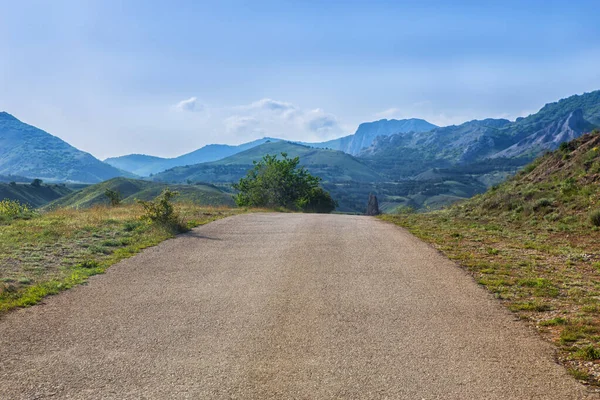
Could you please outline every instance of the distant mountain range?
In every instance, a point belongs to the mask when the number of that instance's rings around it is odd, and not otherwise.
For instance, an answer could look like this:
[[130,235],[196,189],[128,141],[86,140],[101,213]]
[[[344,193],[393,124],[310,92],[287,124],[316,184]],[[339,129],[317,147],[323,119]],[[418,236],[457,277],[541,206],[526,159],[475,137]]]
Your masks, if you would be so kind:
[[324,180],[324,186],[340,199],[342,211],[359,211],[369,193],[381,194],[383,208],[390,210],[403,206],[416,208],[437,207],[457,199],[472,196],[501,181],[537,156],[600,126],[600,90],[546,104],[539,112],[517,120],[495,119],[474,120],[458,125],[439,127],[421,119],[383,120],[361,124],[354,134],[326,142],[314,143],[290,142],[275,138],[263,138],[237,146],[223,145],[209,145],[175,158],[163,158],[137,154],[111,158],[103,162],[48,133],[24,123],[7,113],[0,113],[0,181],[26,181],[36,177],[51,182],[79,182],[96,183],[115,177],[152,176],[151,180],[168,183],[189,183],[204,182],[231,183],[243,176],[253,163],[266,154],[287,153],[291,156],[299,156],[303,165]]
[[[205,146],[195,151],[173,158],[163,158],[152,156],[135,154],[105,159],[105,162],[113,166],[133,173],[140,176],[148,176],[176,167],[197,164],[219,160],[268,142],[282,141],[282,139],[267,137],[236,146],[215,144]],[[364,123],[359,126],[355,134],[329,141],[316,143],[300,142],[296,143],[317,148],[339,150],[352,155],[356,155],[365,148],[370,147],[377,136],[388,136],[396,133],[415,132],[425,132],[435,128],[437,126],[420,119],[390,120],[384,119],[379,121]]]
[[88,153],[79,150],[60,139],[42,130],[22,122],[13,116],[5,112],[0,112],[0,175],[15,175],[28,178],[39,178],[46,181],[63,182],[100,182],[118,176],[133,176],[133,174],[118,169],[100,161]]
[[278,154],[285,153],[290,157],[300,157],[300,164],[306,167],[310,172],[326,181],[338,182],[342,181],[375,182],[383,180],[382,176],[358,159],[344,152],[335,150],[314,148],[309,146],[296,143],[281,141],[269,141],[221,160],[193,165],[174,168],[152,176],[153,180],[173,183],[186,182],[236,182],[252,167],[253,161],[258,161],[266,154]]
[[148,176],[176,167],[214,161],[222,159],[264,143],[268,141],[276,141],[279,139],[268,138],[267,137],[236,146],[219,144],[211,144],[189,153],[173,158],[164,158],[146,155],[134,154],[111,158],[107,158],[104,162],[122,170],[128,171],[140,176]]

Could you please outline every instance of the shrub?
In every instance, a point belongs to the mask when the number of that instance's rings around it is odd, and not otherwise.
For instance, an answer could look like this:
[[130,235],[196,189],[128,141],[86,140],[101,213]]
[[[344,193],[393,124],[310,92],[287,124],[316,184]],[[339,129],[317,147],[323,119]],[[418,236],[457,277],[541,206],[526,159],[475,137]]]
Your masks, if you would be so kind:
[[533,207],[534,210],[540,210],[540,209],[548,207],[552,205],[552,200],[545,198],[541,198],[536,201]]
[[16,200],[5,199],[0,201],[0,215],[3,219],[24,218],[30,218],[34,213],[27,205],[23,204]]
[[329,213],[334,210],[337,206],[337,202],[331,197],[331,195],[320,187],[317,187],[312,189],[308,196],[298,201],[298,205],[301,210],[305,212],[324,213]]
[[289,159],[286,153],[281,153],[282,159],[278,159],[276,155],[266,155],[258,162],[254,161],[254,166],[237,184],[232,185],[239,193],[233,197],[239,207],[261,207],[276,208],[281,207],[286,209],[316,212],[329,212],[335,210],[336,202],[331,198],[330,194],[319,187],[321,179],[312,175],[303,167],[299,167],[299,157]]
[[114,207],[120,205],[120,204],[122,200],[122,196],[119,191],[116,190],[106,189],[104,193],[107,198],[109,199],[110,203],[110,205]]
[[143,217],[158,225],[176,233],[184,232],[190,230],[182,220],[176,211],[172,202],[172,198],[178,195],[178,193],[167,188],[158,196],[152,201],[147,201],[137,200],[138,203],[141,204],[144,209],[144,213]]
[[596,210],[590,214],[590,221],[592,224],[593,225],[599,227],[600,225],[600,210]]

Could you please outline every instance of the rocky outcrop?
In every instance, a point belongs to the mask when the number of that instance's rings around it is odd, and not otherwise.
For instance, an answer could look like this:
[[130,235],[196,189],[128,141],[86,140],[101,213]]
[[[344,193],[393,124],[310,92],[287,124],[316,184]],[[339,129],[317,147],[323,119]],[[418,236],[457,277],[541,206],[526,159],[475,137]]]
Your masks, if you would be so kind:
[[380,213],[377,197],[375,195],[371,194],[370,193],[367,208],[366,215],[372,216],[379,215]]
[[579,137],[593,129],[594,125],[585,120],[583,110],[577,109],[572,112],[564,119],[553,122],[528,136],[502,151],[495,154],[490,158],[507,157],[517,157],[541,152],[545,150],[554,150],[563,142],[567,142]]

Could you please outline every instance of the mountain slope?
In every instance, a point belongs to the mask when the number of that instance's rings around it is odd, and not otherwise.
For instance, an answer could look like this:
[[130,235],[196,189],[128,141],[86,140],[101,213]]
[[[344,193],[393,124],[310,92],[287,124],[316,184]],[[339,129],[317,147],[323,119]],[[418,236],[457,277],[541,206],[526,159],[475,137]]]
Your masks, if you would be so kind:
[[13,116],[5,112],[0,112],[0,175],[18,175],[33,178],[39,178],[49,181],[63,181],[95,183],[118,176],[131,175],[98,160],[88,153],[79,150],[60,139],[42,130],[22,122]]
[[233,182],[239,180],[252,166],[252,162],[260,160],[265,154],[278,155],[286,152],[290,158],[300,156],[300,164],[306,167],[310,172],[326,181],[366,181],[373,182],[382,180],[380,175],[358,159],[340,151],[319,149],[295,143],[279,141],[281,142],[268,142],[232,156],[214,162],[174,168],[154,176],[154,180],[169,182],[201,181],[208,182]]
[[230,145],[214,144],[207,145],[197,150],[174,158],[164,158],[146,155],[136,154],[127,155],[118,157],[108,158],[104,161],[113,166],[133,173],[140,176],[148,176],[179,166],[191,165],[205,162],[209,162],[219,160],[241,152],[269,141],[276,141],[279,139],[265,138],[235,146]]
[[104,182],[89,186],[79,191],[72,193],[49,204],[46,208],[57,208],[61,207],[72,208],[83,208],[101,204],[108,204],[108,200],[104,193],[108,189],[118,191],[123,198],[122,202],[126,204],[134,203],[136,199],[143,200],[152,200],[168,187],[173,190],[179,192],[179,196],[174,199],[177,202],[191,202],[202,205],[214,205],[212,206],[225,205],[231,206],[234,204],[232,196],[211,185],[168,185],[161,183],[125,178],[115,178]]

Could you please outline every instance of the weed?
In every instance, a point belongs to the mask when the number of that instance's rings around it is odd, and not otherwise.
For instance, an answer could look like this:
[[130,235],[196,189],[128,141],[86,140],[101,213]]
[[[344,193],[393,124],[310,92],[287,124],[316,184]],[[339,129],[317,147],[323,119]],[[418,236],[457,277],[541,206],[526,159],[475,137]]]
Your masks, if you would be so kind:
[[566,370],[570,373],[568,374],[572,375],[575,379],[582,381],[586,381],[590,379],[590,375],[587,373],[578,369],[574,368],[570,368]]
[[76,265],[76,268],[81,268],[88,269],[101,267],[97,261],[93,260],[85,260]]
[[574,354],[575,357],[590,361],[600,359],[600,349],[597,348],[592,345],[589,345],[584,347],[577,350]]
[[549,320],[543,321],[538,324],[541,326],[553,326],[564,325],[568,322],[567,321],[565,318],[561,317],[556,317],[554,318]]
[[536,301],[530,301],[526,302],[515,303],[510,306],[511,311],[532,311],[543,312],[550,311],[553,309],[551,305],[543,303],[540,303]]

